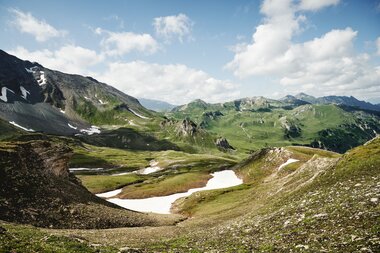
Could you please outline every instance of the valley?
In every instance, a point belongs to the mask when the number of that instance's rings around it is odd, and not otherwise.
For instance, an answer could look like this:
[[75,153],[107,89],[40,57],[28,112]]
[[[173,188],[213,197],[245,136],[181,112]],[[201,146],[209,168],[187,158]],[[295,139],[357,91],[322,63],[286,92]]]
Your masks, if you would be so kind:
[[159,112],[144,108],[137,99],[93,78],[68,74],[48,69],[37,63],[21,60],[0,50],[0,82],[1,86],[0,119],[0,252],[316,252],[352,252],[364,248],[371,252],[380,251],[379,224],[380,120],[380,111],[375,105],[349,97],[332,96],[316,98],[302,93],[277,100],[263,97],[252,97],[217,103],[208,103],[199,99],[180,106],[153,103],[171,108]]

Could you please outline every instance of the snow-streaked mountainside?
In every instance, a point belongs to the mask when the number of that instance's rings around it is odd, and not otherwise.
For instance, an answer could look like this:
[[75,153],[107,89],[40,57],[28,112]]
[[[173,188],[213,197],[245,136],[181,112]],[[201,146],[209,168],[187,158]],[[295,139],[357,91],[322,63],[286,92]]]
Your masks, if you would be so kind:
[[127,122],[129,117],[149,118],[151,112],[142,106],[137,99],[125,94],[114,88],[89,77],[68,74],[48,69],[37,63],[21,60],[0,50],[0,117],[6,121],[15,123],[13,125],[26,129],[60,135],[87,134],[99,133],[99,129],[93,124],[100,123],[105,120],[110,123],[114,121]]
[[145,108],[159,112],[162,112],[169,111],[176,107],[176,105],[171,104],[167,102],[158,100],[142,98],[138,98],[139,101]]

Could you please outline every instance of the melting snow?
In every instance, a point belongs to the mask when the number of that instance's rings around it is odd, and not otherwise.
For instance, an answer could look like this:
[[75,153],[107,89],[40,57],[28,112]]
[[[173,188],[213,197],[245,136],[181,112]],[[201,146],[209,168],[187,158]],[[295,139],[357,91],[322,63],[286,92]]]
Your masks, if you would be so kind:
[[77,130],[77,127],[74,126],[68,123],[68,126],[73,129]]
[[0,99],[4,101],[5,102],[7,102],[8,101],[7,96],[7,92],[8,90],[13,93],[14,93],[13,91],[6,87],[2,87],[1,92],[1,94]]
[[110,175],[112,176],[120,176],[129,174],[136,173],[134,171],[132,172],[126,172],[114,174]]
[[[218,189],[230,187],[242,184],[244,182],[237,177],[234,171],[230,170],[226,170],[224,171],[216,172],[211,174],[213,177],[207,183],[205,187],[199,188],[194,188],[184,193],[178,193],[167,196],[155,197],[143,199],[129,199],[111,198],[107,200],[122,207],[132,210],[143,212],[151,212],[165,214],[170,214],[171,204],[177,200],[177,199],[191,195],[193,193],[200,191]],[[120,192],[115,191],[103,193],[108,197],[112,197],[120,193]]]
[[32,69],[35,67],[31,67],[30,69],[26,68],[24,69],[29,73],[34,73],[36,72]]
[[104,198],[107,198],[115,196],[119,194],[120,192],[121,194],[122,189],[118,189],[116,190],[104,193],[98,194],[96,194],[96,196]]
[[138,117],[142,118],[143,119],[151,119],[140,114],[129,108],[128,109],[128,110]]
[[87,100],[89,100],[91,99],[85,96],[83,97]]
[[99,171],[104,170],[104,168],[69,168],[69,171]]
[[59,107],[60,112],[64,114],[65,114],[65,111],[60,108]]
[[107,102],[104,102],[100,99],[98,99],[99,103],[103,105],[107,104]]
[[85,129],[81,129],[80,132],[85,133],[89,135],[91,135],[95,133],[99,134],[100,133],[102,132],[100,131],[99,127],[95,126],[91,126],[91,128]]
[[150,166],[146,168],[136,171],[137,174],[140,174],[145,175],[153,173],[164,169],[158,166],[157,166],[158,164],[159,163],[154,160],[153,159],[150,163]]
[[10,121],[9,123],[26,131],[32,132],[36,132],[32,129],[29,129],[21,126],[13,121]]
[[22,93],[22,97],[26,100],[27,98],[28,93],[30,96],[30,92],[27,90],[22,86],[20,86],[20,89]]
[[284,163],[279,166],[278,170],[280,170],[289,164],[299,161],[300,160],[289,158],[291,159],[289,159]]
[[45,76],[44,71],[40,71],[40,79],[38,80],[38,84],[41,86],[47,83],[47,80]]

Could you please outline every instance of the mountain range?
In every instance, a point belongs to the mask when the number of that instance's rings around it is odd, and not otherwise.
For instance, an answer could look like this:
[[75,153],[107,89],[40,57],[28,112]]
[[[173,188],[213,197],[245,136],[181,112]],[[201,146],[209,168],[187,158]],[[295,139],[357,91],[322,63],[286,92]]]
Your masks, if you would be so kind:
[[[200,99],[178,106],[145,99],[139,100],[91,77],[68,74],[46,68],[35,62],[23,61],[0,50],[0,252],[272,252],[366,252],[378,252],[380,248],[378,219],[380,156],[380,113],[378,106],[350,97],[332,96],[317,98],[302,93],[277,100],[263,97],[249,97],[221,103],[208,103]],[[215,173],[226,169],[235,174],[240,184],[232,187],[197,192],[175,200],[170,206],[170,214],[139,213],[116,205],[111,200],[127,201],[146,200],[145,205],[152,205],[157,197],[171,197],[214,184]]]

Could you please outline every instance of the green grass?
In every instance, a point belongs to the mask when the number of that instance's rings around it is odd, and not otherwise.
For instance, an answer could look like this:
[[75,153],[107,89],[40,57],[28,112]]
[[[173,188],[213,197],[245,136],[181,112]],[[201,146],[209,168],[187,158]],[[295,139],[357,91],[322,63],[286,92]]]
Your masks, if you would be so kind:
[[144,181],[144,177],[136,174],[129,174],[125,175],[118,176],[100,175],[79,175],[77,176],[81,181],[84,186],[90,191],[93,193],[99,193],[114,190],[128,185],[133,184]]
[[[308,105],[300,106],[290,110],[286,110],[282,108],[272,108],[268,111],[256,110],[236,111],[234,107],[216,105],[209,105],[205,108],[193,105],[182,111],[177,111],[167,115],[172,116],[178,119],[188,117],[200,124],[203,119],[202,117],[203,113],[217,110],[224,114],[216,119],[207,119],[206,130],[216,136],[223,136],[236,148],[238,152],[246,153],[252,150],[256,150],[264,147],[287,146],[295,144],[300,145],[309,145],[316,140],[321,140],[326,147],[339,152],[343,152],[351,147],[359,145],[370,139],[373,134],[372,130],[365,130],[351,127],[358,124],[371,126],[371,128],[376,130],[376,126],[380,124],[379,118],[373,115],[359,112],[348,112],[335,105]],[[286,116],[287,121],[301,129],[299,135],[294,135],[290,138],[286,136],[286,132],[279,119]],[[321,132],[328,129],[337,136],[323,137]],[[337,146],[330,142],[343,143],[350,138],[349,144]]]
[[203,187],[211,177],[209,174],[200,172],[190,172],[177,175],[155,178],[145,181],[144,183],[131,185],[123,188],[123,191],[119,195],[120,198],[130,198],[134,199],[145,198],[157,196],[164,196],[176,193],[185,192],[190,189],[194,188]]
[[117,252],[117,249],[107,246],[91,244],[81,237],[71,236],[59,236],[44,232],[37,228],[30,226],[16,225],[0,221],[0,226],[6,230],[0,233],[0,253],[6,253],[10,252],[14,253],[18,252],[27,253],[41,252],[62,253],[69,253],[74,252],[83,253],[102,252],[106,253]]

